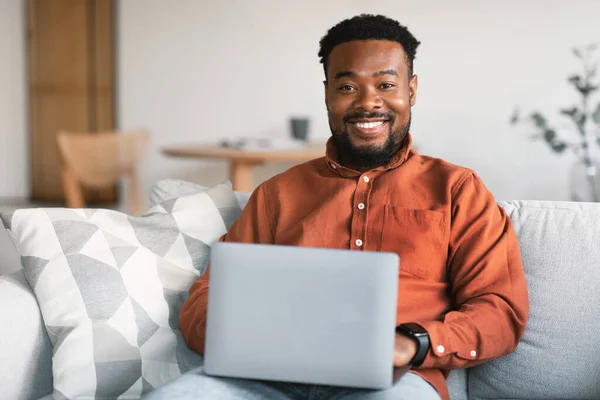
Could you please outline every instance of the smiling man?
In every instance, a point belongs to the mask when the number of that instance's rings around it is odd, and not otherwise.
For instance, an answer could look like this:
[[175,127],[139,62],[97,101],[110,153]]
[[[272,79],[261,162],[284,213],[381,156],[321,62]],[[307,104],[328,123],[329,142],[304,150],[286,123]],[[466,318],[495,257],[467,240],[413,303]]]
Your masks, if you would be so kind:
[[418,80],[417,76],[412,74],[412,61],[418,42],[413,38],[407,46],[412,53],[412,58],[408,56],[401,43],[388,40],[359,40],[341,43],[332,48],[336,36],[323,38],[321,53],[326,75],[325,94],[330,126],[339,155],[339,160],[342,165],[360,171],[364,171],[388,164],[398,151],[409,132],[411,119],[411,108],[415,103]]
[[[411,109],[416,103],[418,79],[413,72],[413,63],[419,43],[406,27],[384,16],[361,15],[335,25],[322,39],[319,55],[325,71],[325,100],[332,134],[325,157],[297,166],[261,184],[253,193],[241,216],[224,237],[222,241],[321,247],[367,251],[395,252],[400,255],[399,296],[397,303],[397,328],[394,363],[398,367],[410,365],[412,369],[389,390],[376,391],[212,378],[201,373],[183,378],[158,393],[173,399],[189,396],[224,398],[405,399],[449,399],[445,378],[452,369],[469,367],[512,352],[518,344],[526,326],[528,311],[527,288],[517,240],[510,220],[474,172],[436,158],[421,155],[411,148]],[[193,286],[181,312],[181,328],[188,345],[202,354],[204,347],[209,275],[208,270]]]

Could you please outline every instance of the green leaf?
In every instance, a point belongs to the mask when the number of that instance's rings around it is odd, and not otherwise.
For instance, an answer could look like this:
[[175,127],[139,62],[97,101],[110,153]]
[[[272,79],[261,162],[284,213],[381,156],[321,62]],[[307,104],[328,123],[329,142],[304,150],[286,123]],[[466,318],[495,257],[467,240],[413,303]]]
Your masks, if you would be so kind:
[[598,103],[598,104],[595,111],[593,112],[592,117],[592,118],[595,123],[600,125],[600,103]]
[[580,82],[582,79],[582,77],[578,75],[572,75],[568,78],[568,82],[569,82],[577,86]]
[[577,90],[584,96],[587,96],[598,88],[589,84],[584,84],[586,85],[576,85]]
[[578,109],[575,105],[574,107],[563,109],[560,110],[560,113],[568,116],[573,117],[577,114],[578,110]]
[[552,143],[556,137],[556,133],[555,131],[551,129],[547,129],[544,133],[544,138],[547,142]]
[[581,134],[581,135],[585,135],[585,124],[587,120],[587,116],[584,114],[580,114],[576,119],[575,121]]
[[533,112],[530,116],[531,119],[533,120],[537,127],[545,129],[547,124],[546,121],[546,119],[541,113],[537,112]]
[[511,114],[510,123],[511,125],[515,125],[519,122],[520,116],[519,108],[517,106],[513,112],[512,116]]
[[556,143],[552,143],[551,146],[552,150],[558,153],[562,153],[567,147],[567,145],[563,142],[554,142]]

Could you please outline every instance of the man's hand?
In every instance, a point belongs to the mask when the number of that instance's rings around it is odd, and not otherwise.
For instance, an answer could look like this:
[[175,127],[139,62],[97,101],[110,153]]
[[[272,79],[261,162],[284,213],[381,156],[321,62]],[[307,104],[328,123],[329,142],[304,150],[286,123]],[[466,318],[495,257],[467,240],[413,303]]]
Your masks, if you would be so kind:
[[395,344],[393,362],[394,367],[402,367],[407,365],[412,359],[415,355],[417,351],[417,345],[414,340],[407,336],[402,334],[396,333],[395,340]]

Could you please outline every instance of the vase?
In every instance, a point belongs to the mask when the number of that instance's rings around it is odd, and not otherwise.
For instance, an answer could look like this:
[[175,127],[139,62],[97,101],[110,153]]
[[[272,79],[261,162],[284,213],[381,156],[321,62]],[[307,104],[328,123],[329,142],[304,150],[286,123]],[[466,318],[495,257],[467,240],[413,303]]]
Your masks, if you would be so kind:
[[570,196],[572,201],[583,202],[600,202],[600,163],[596,160],[592,160],[590,164],[586,165],[584,162],[579,161],[572,166],[570,173]]

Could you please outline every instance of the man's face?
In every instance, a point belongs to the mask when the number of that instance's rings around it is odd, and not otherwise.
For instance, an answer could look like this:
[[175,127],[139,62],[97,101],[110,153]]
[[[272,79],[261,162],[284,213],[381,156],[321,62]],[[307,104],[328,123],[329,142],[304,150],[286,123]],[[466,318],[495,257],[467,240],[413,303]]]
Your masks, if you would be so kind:
[[385,40],[367,40],[342,43],[334,48],[328,58],[328,78],[325,84],[325,95],[330,127],[338,148],[341,163],[360,170],[365,170],[386,164],[398,150],[410,127],[411,107],[415,103],[418,80],[416,76],[409,77],[409,70],[404,50],[399,43]]

